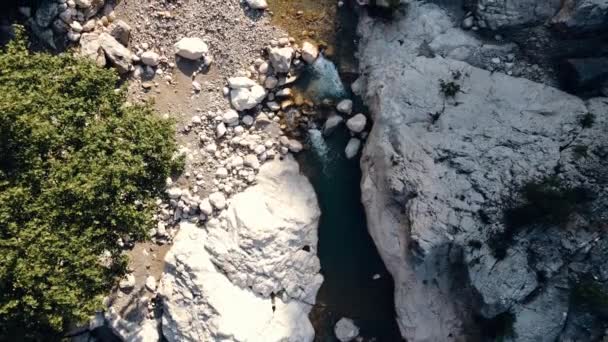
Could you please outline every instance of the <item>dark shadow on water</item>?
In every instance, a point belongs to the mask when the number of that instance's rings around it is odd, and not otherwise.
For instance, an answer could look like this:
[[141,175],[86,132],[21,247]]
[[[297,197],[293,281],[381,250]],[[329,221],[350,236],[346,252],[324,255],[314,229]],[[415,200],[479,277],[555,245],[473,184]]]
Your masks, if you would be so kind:
[[[316,331],[316,341],[322,342],[337,341],[333,333],[333,327],[340,318],[345,317],[352,318],[360,329],[360,335],[367,341],[402,341],[395,319],[393,295],[394,290],[392,277],[387,271],[367,230],[365,212],[360,200],[361,196],[360,187],[361,174],[358,160],[347,160],[342,152],[350,136],[345,129],[340,129],[327,139],[328,155],[321,158],[313,149],[302,154],[299,159],[302,169],[310,179],[317,193],[322,213],[319,229],[319,256],[325,280],[317,297],[317,303],[310,316]],[[381,275],[379,279],[373,280],[375,274]]]

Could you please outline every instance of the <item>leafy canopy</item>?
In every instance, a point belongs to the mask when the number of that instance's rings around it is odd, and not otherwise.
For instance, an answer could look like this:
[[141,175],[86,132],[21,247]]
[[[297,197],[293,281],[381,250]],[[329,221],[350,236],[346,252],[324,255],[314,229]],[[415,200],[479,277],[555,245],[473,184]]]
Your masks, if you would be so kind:
[[[154,197],[161,195],[165,179],[177,166],[173,156],[176,150],[172,125],[156,116],[150,107],[125,104],[125,91],[115,89],[119,80],[114,71],[99,69],[90,62],[65,54],[56,56],[28,52],[22,29],[18,29],[17,38],[0,53],[0,340],[48,339],[65,330],[69,324],[86,320],[100,305],[100,298],[126,270],[118,240],[127,235],[136,240],[145,239],[151,223]],[[111,257],[106,262],[100,257],[104,254]]]

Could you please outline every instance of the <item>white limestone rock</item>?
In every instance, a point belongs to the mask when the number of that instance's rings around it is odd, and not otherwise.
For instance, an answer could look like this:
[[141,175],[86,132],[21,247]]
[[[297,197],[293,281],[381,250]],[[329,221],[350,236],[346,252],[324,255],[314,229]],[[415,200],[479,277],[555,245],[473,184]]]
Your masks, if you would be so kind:
[[104,51],[101,47],[99,39],[99,35],[95,33],[85,33],[82,34],[79,42],[80,46],[80,52],[81,56],[86,57],[90,59],[96,63],[100,67],[106,66],[106,59]]
[[352,159],[357,156],[361,146],[361,142],[359,139],[355,138],[351,138],[347,144],[347,145],[345,149],[345,154],[347,158],[348,159]]
[[221,192],[214,192],[216,193],[212,193],[209,197],[209,201],[212,206],[217,209],[221,210],[225,208],[227,204],[226,198],[224,194]]
[[245,166],[253,168],[255,170],[256,170],[260,168],[260,163],[256,155],[252,154],[249,154],[245,156],[244,160],[244,164]]
[[[308,314],[315,302],[317,292],[324,278],[319,274],[320,264],[316,254],[318,221],[320,214],[314,190],[293,159],[274,161],[262,166],[256,185],[235,196],[226,212],[226,225],[222,226],[218,220],[210,220],[205,230],[188,223],[183,223],[166,258],[167,267],[157,290],[163,301],[162,331],[167,341],[193,341],[312,342],[314,337],[314,330],[308,318]],[[271,293],[284,293],[272,301]],[[309,252],[303,250],[308,245]]]
[[327,119],[324,125],[323,132],[324,135],[328,136],[332,134],[337,128],[340,124],[342,124],[344,120],[341,116],[337,115],[330,115]]
[[255,9],[259,9],[263,10],[267,8],[268,6],[267,1],[265,0],[246,0],[247,3],[250,8]]
[[288,73],[290,69],[291,64],[294,53],[294,49],[290,47],[285,47],[281,48],[271,48],[269,51],[269,58],[275,72],[280,73]]
[[228,84],[231,89],[246,88],[250,88],[258,84],[256,82],[248,77],[244,77],[240,76],[242,77],[232,77],[228,79]]
[[[592,237],[577,228],[576,234],[543,224],[540,231],[525,228],[514,239],[503,258],[497,258],[488,245],[493,233],[504,230],[503,208],[507,207],[510,194],[517,194],[525,184],[561,170],[561,176],[577,182],[594,183],[589,177],[598,171],[581,172],[582,162],[574,165],[565,146],[603,144],[605,135],[597,132],[585,138],[578,121],[585,112],[596,112],[595,108],[577,98],[550,87],[527,80],[489,72],[449,58],[419,56],[417,48],[424,42],[429,42],[458,24],[436,5],[412,2],[406,14],[391,25],[378,24],[369,18],[362,18],[359,27],[361,35],[360,53],[361,69],[366,72],[363,94],[373,116],[374,124],[362,156],[362,201],[366,210],[369,231],[394,280],[397,319],[403,336],[410,342],[443,341],[449,335],[454,340],[470,340],[465,327],[474,324],[473,314],[479,314],[490,319],[507,310],[515,316],[514,331],[518,341],[562,340],[560,336],[571,313],[562,280],[571,276],[572,269],[565,264],[573,259],[564,245],[580,246],[588,244]],[[456,81],[464,91],[458,95],[458,105],[447,103],[439,88],[439,80],[453,79],[454,71],[464,76]],[[547,272],[547,281],[541,287],[535,273],[540,270]],[[390,44],[392,37],[404,37],[402,44]],[[473,249],[468,243],[476,241],[481,247]],[[435,120],[428,113],[442,113]],[[464,272],[465,278],[457,277],[454,272]],[[534,262],[530,262],[529,253],[534,253]]]
[[349,99],[344,99],[338,103],[336,107],[339,112],[344,114],[349,115],[352,113],[353,107],[353,101]]
[[234,126],[238,124],[239,122],[239,115],[237,111],[230,109],[225,112],[222,116],[223,123],[224,123],[229,126]]
[[151,51],[145,51],[141,56],[141,60],[145,65],[152,66],[157,66],[160,62],[160,56],[158,53]]
[[359,334],[359,328],[354,324],[353,320],[346,318],[341,318],[336,324],[334,328],[334,332],[339,341],[344,342],[348,342],[354,340]]
[[135,286],[136,282],[134,275],[129,273],[124,278],[120,280],[119,284],[119,288],[124,291],[128,291],[132,290]]
[[317,46],[307,41],[305,41],[302,45],[302,59],[306,62],[310,64],[314,63],[314,62],[317,58],[319,54],[319,50]]
[[189,60],[197,60],[201,58],[208,53],[208,47],[206,43],[201,39],[197,37],[185,37],[180,40],[174,45],[175,53],[179,56]]
[[298,141],[294,139],[290,139],[288,145],[289,150],[294,153],[298,153],[302,151],[303,149],[303,144]]
[[145,285],[146,289],[147,289],[152,292],[155,292],[156,290],[157,283],[155,278],[153,277],[155,276],[149,276],[146,278]]
[[247,110],[251,109],[255,107],[263,101],[267,94],[266,90],[261,86],[256,83],[255,85],[250,88],[240,88],[234,89],[230,91],[231,105],[232,103],[233,108],[239,111]]
[[208,216],[212,214],[213,212],[213,207],[210,202],[209,198],[204,198],[199,204],[199,210],[204,214]]
[[355,133],[359,133],[363,131],[365,129],[367,122],[367,118],[362,114],[358,114],[353,117],[348,120],[347,120],[346,124],[349,129],[350,130]]

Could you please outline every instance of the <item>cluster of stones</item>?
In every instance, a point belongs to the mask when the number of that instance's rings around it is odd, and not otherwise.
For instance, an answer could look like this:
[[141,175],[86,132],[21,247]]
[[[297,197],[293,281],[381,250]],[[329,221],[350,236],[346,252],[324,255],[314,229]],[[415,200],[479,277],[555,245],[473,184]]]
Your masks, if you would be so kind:
[[[21,13],[29,18],[28,23],[34,33],[42,41],[54,49],[58,47],[57,42],[66,43],[78,43],[80,50],[80,55],[91,58],[99,67],[112,66],[121,74],[132,72],[136,79],[152,79],[156,75],[162,75],[170,71],[175,67],[175,63],[169,61],[168,53],[173,53],[184,59],[202,61],[200,69],[208,68],[213,61],[212,57],[208,53],[208,46],[202,39],[195,37],[184,37],[176,43],[173,51],[157,50],[145,43],[140,46],[130,47],[131,27],[125,22],[117,19],[111,4],[101,0],[59,0],[45,2],[37,9],[32,17],[30,7],[20,7]],[[152,88],[151,84],[145,82],[144,88]]]
[[[296,93],[291,86],[297,81],[306,64],[314,64],[320,53],[317,46],[309,42],[304,42],[300,48],[293,38],[284,37],[276,41],[271,41],[266,50],[268,60],[258,59],[240,76],[230,78],[224,90],[224,94],[229,97],[234,110],[243,111],[255,110],[263,117],[279,123],[282,130],[286,130],[297,136],[297,128],[308,128],[314,126],[313,116],[318,113],[314,110],[310,110],[314,104]],[[330,135],[344,121],[353,136],[347,145],[345,152],[348,158],[354,158],[358,153],[362,144],[362,140],[366,138],[367,117],[360,113],[353,115],[353,100],[345,99],[338,103],[334,111],[328,116],[323,129],[325,135]],[[298,153],[304,146],[296,140],[283,140],[283,145],[293,152]],[[282,152],[286,152],[284,147]],[[347,117],[346,121],[343,116]]]
[[27,19],[28,24],[32,31],[42,42],[55,49],[66,44],[66,43],[79,41],[84,33],[91,32],[109,26],[115,19],[115,15],[112,6],[103,0],[58,0],[54,1],[43,1],[33,14],[31,7],[20,7],[20,11]]

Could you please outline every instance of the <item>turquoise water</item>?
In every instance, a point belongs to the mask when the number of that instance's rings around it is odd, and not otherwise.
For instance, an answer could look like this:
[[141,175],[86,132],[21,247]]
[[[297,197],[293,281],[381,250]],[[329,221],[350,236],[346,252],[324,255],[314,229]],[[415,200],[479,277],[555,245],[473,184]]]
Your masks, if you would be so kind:
[[[347,317],[354,320],[366,341],[396,342],[401,340],[395,317],[393,302],[393,281],[386,269],[367,230],[365,212],[360,200],[361,196],[360,187],[361,174],[358,160],[347,160],[344,156],[344,149],[350,136],[344,126],[325,141],[318,131],[309,132],[309,142],[312,148],[300,156],[300,164],[312,183],[317,193],[322,213],[319,228],[319,256],[325,280],[319,292],[316,305],[311,314],[311,319],[316,330],[316,341],[322,342],[337,341],[333,334],[333,327],[340,318]],[[380,279],[373,280],[375,274],[381,275]]]

